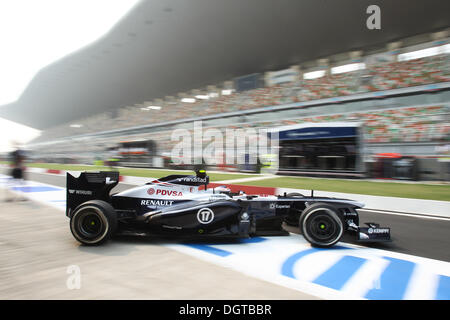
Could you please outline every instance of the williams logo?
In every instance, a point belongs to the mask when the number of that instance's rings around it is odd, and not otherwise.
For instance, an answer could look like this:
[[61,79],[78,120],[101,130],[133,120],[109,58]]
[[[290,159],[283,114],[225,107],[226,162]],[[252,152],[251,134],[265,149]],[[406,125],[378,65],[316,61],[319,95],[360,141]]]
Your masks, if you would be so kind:
[[70,189],[68,190],[70,194],[83,195],[92,195],[93,193],[93,191],[85,190],[76,190]]

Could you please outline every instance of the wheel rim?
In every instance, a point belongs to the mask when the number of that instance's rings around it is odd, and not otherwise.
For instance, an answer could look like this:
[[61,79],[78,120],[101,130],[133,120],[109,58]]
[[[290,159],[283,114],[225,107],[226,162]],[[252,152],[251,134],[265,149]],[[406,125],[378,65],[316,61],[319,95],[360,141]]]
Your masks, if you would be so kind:
[[82,240],[95,243],[98,240],[103,238],[107,231],[107,222],[101,213],[97,209],[93,207],[89,207],[79,213],[76,218],[75,224],[76,228],[76,232]]
[[96,213],[89,213],[81,217],[79,223],[79,228],[82,234],[87,237],[90,238],[94,238],[100,234],[102,230],[103,224],[101,220]]
[[339,240],[341,236],[343,231],[342,224],[334,216],[335,214],[330,210],[326,208],[321,208],[313,211],[305,218],[304,225],[304,231],[306,236],[314,243],[322,245],[330,245]]

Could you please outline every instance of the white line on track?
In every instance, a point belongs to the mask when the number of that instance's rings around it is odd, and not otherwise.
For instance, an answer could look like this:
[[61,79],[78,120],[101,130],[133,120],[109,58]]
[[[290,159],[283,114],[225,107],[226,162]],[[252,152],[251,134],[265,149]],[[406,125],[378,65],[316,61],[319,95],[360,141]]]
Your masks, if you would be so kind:
[[417,214],[413,213],[399,212],[388,211],[372,209],[364,208],[360,208],[362,209],[357,209],[359,210],[377,213],[390,215],[405,216],[422,219],[440,220],[445,221],[450,221],[450,217],[446,217],[434,216]]
[[265,175],[261,176],[254,177],[235,179],[218,181],[214,181],[215,184],[220,183],[229,184],[246,182],[253,181],[257,181],[270,179],[277,178],[277,176],[271,175]]

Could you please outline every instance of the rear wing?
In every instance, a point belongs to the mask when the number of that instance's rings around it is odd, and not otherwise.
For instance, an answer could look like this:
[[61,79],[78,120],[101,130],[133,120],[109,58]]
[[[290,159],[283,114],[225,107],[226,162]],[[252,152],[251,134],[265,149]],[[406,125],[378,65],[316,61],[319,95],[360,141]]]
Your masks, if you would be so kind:
[[98,172],[82,172],[78,178],[74,177],[69,173],[66,174],[66,216],[70,217],[73,210],[79,205],[90,200],[101,200],[109,202],[110,198],[110,191],[119,183],[119,172],[113,171],[102,171]]

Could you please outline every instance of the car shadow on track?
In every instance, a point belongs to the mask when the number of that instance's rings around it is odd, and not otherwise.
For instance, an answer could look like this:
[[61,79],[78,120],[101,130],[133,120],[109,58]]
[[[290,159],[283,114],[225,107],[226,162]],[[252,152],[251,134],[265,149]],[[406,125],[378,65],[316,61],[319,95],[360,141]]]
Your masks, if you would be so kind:
[[[92,254],[106,256],[125,256],[144,247],[152,246],[177,245],[214,245],[239,244],[247,242],[249,239],[233,238],[213,238],[209,237],[201,238],[197,237],[193,238],[177,238],[160,236],[144,235],[115,235],[111,240],[106,243],[99,246],[91,246],[79,245],[78,248],[81,252]],[[365,247],[384,250],[395,251],[398,249],[392,242],[375,242],[371,243],[365,242],[360,242],[355,239],[355,235],[349,234],[345,234],[341,240],[344,243],[353,244]],[[293,226],[283,225],[284,229],[289,232],[302,237],[298,227]]]
[[217,238],[177,238],[179,239],[160,237],[162,236],[140,235],[116,235],[106,243],[98,246],[90,246],[79,244],[78,249],[81,252],[95,255],[108,256],[126,256],[144,247],[158,247],[166,245],[203,245],[236,244],[242,243],[243,239]]
[[106,256],[126,256],[139,249],[138,246],[146,245],[159,246],[165,243],[159,239],[156,239],[152,237],[132,236],[114,236],[111,240],[101,245],[95,246],[91,246],[80,244],[79,243],[78,250],[84,253]]
[[[363,242],[356,240],[356,235],[354,234],[348,234],[348,233],[343,235],[341,242],[376,249],[392,251],[397,251],[399,248],[395,245],[393,240],[388,242]],[[298,227],[285,224],[283,224],[283,228],[289,232],[292,233],[297,234],[300,236],[302,236]]]

